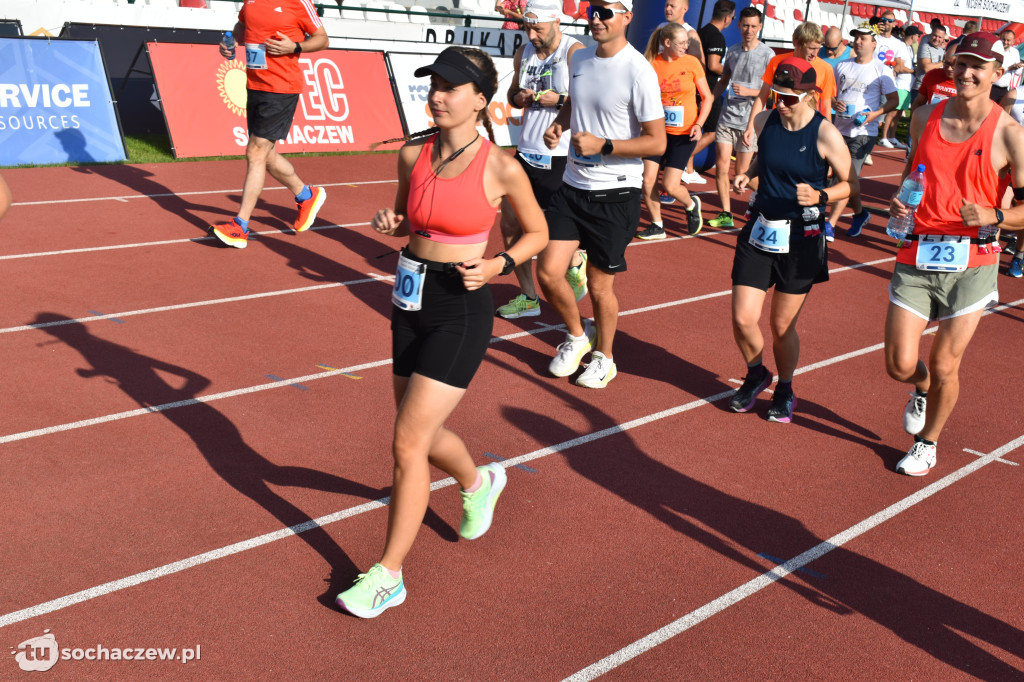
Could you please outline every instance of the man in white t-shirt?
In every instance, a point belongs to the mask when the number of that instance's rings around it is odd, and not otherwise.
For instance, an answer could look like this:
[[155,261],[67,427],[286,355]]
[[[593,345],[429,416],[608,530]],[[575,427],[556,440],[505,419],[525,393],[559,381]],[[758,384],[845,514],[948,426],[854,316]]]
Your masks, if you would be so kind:
[[997,104],[1002,102],[1007,93],[1021,82],[1021,69],[1024,65],[1021,60],[1020,53],[1014,47],[1015,33],[1010,29],[1005,29],[1000,36],[1003,47],[1003,64],[1004,73],[993,85],[990,96]]
[[851,153],[852,165],[850,176],[851,190],[849,200],[841,199],[834,203],[826,228],[826,235],[830,232],[828,225],[836,225],[848,203],[855,213],[846,234],[851,237],[859,236],[870,215],[861,204],[858,178],[866,156],[870,153],[878,133],[878,119],[897,108],[898,102],[897,86],[885,65],[874,57],[877,48],[875,32],[865,23],[851,31],[854,57],[836,64],[835,71],[837,94],[832,105],[835,112],[834,124],[842,135]]
[[[555,148],[567,123],[571,132],[568,161],[561,188],[555,192],[548,207],[549,244],[539,256],[538,280],[547,301],[559,312],[568,332],[548,370],[559,378],[574,374],[586,354],[593,350],[591,362],[575,383],[590,388],[603,388],[617,373],[612,351],[619,306],[613,287],[615,274],[626,271],[625,252],[639,225],[643,162],[641,157],[662,155],[667,145],[659,80],[651,64],[626,40],[625,31],[632,18],[632,0],[593,0],[588,10],[590,29],[596,45],[576,51],[570,59],[569,99],[545,135],[549,148]],[[594,324],[583,320],[565,273],[578,246],[588,252],[586,270],[594,313]]]
[[891,149],[906,149],[906,145],[897,140],[895,123],[900,111],[910,109],[910,94],[913,84],[913,55],[905,43],[891,34],[896,20],[892,10],[886,10],[878,21],[875,58],[889,68],[890,74],[896,82],[899,100],[898,109],[886,115],[882,123],[878,142],[879,146]]

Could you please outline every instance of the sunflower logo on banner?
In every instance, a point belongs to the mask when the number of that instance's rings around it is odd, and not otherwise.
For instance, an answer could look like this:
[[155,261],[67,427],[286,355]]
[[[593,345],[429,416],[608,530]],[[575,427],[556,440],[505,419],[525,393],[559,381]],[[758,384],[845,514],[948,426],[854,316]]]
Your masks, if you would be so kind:
[[246,72],[244,63],[238,59],[225,62],[219,66],[217,74],[217,89],[222,101],[231,112],[243,118],[246,116],[247,97],[246,88]]

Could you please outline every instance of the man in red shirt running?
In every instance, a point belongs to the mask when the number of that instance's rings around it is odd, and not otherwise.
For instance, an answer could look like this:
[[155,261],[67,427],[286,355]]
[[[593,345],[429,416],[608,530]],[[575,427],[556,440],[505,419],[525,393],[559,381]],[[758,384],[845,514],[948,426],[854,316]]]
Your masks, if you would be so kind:
[[[1024,228],[1024,205],[1001,211],[998,173],[1011,165],[1014,194],[1024,198],[1024,129],[989,98],[992,85],[1003,73],[1000,39],[989,33],[974,33],[963,38],[956,47],[953,73],[957,96],[918,109],[910,121],[911,152],[904,174],[924,163],[926,184],[922,200],[915,213],[914,233],[901,243],[891,283],[885,334],[885,362],[890,377],[915,386],[904,412],[904,429],[915,436],[915,443],[895,467],[899,473],[923,476],[936,464],[936,445],[941,431],[954,406],[959,392],[958,371],[965,351],[986,308],[998,301],[997,282],[998,255],[992,247],[996,228],[1017,232]],[[938,322],[927,366],[919,357],[920,340],[929,322]],[[895,195],[890,203],[890,214],[904,218],[909,210]]]
[[[314,52],[328,48],[329,39],[311,0],[247,0],[239,14],[233,33],[236,42],[245,48],[247,75],[247,119],[249,139],[246,150],[247,171],[239,212],[231,222],[209,227],[210,232],[225,244],[237,248],[245,248],[250,233],[248,223],[264,184],[266,172],[294,193],[299,211],[293,227],[297,233],[304,231],[311,226],[326,197],[324,188],[307,186],[299,179],[292,164],[275,150],[276,141],[287,137],[303,86],[299,58],[302,53]],[[234,58],[235,50],[222,44],[219,51],[226,58]]]

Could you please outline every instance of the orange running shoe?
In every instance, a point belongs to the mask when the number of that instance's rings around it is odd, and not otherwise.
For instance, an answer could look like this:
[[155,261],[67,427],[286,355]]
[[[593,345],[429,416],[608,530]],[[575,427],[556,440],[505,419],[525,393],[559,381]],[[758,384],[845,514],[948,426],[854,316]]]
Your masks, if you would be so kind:
[[298,204],[298,215],[294,224],[294,229],[296,233],[300,233],[309,229],[312,225],[316,217],[326,198],[326,192],[324,188],[320,187],[311,187],[312,196],[307,200]]
[[241,249],[246,247],[250,230],[242,227],[233,221],[209,227],[208,231],[226,245]]

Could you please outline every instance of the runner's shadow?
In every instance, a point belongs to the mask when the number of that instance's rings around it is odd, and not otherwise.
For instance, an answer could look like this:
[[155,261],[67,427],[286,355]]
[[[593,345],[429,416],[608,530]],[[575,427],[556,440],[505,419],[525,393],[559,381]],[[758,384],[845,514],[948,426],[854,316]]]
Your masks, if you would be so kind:
[[793,425],[826,435],[836,439],[862,446],[874,452],[888,471],[894,471],[897,463],[906,453],[884,442],[879,435],[862,426],[839,415],[831,409],[802,397],[798,397],[795,419]]
[[[589,425],[580,433],[546,414],[517,407],[503,408],[504,419],[519,425],[540,442],[554,443],[572,469],[669,527],[734,562],[763,575],[772,566],[757,555],[764,552],[784,557],[796,557],[813,548],[829,546],[798,520],[771,508],[730,495],[678,470],[668,463],[686,458],[669,455],[662,461],[642,451],[627,430],[607,437],[598,448],[580,447],[579,438],[584,434],[619,427],[614,419],[560,384],[535,381],[543,389],[585,418]],[[1024,631],[937,591],[892,568],[839,546],[814,565],[827,574],[813,579],[796,572],[779,581],[785,588],[838,615],[862,614],[891,631],[894,635],[954,668],[983,679],[1020,679],[1022,673],[985,649],[993,648],[1024,659]],[[680,450],[688,447],[687,441],[680,437]]]
[[72,168],[77,172],[97,175],[119,183],[149,199],[176,218],[183,218],[205,233],[210,224],[209,220],[199,215],[212,213],[222,215],[229,219],[234,216],[234,211],[189,201],[164,185],[152,179],[155,174],[140,167],[126,164],[99,164],[101,165],[78,166]]
[[[209,379],[187,369],[149,357],[118,344],[92,335],[84,324],[55,313],[40,313],[31,324],[43,326],[43,331],[78,351],[90,366],[76,371],[85,379],[102,378],[112,382],[140,405],[154,410],[190,437],[211,468],[229,485],[261,506],[285,527],[313,526],[297,535],[323,558],[331,570],[328,588],[317,600],[334,609],[334,597],[349,586],[358,571],[355,565],[325,529],[312,523],[311,517],[276,491],[272,486],[301,488],[377,501],[387,492],[328,473],[305,467],[274,463],[248,445],[238,427],[209,404],[195,399],[211,385]],[[431,511],[425,521],[444,538],[454,541],[455,531]],[[183,383],[179,388],[170,384],[164,376],[170,376]]]

